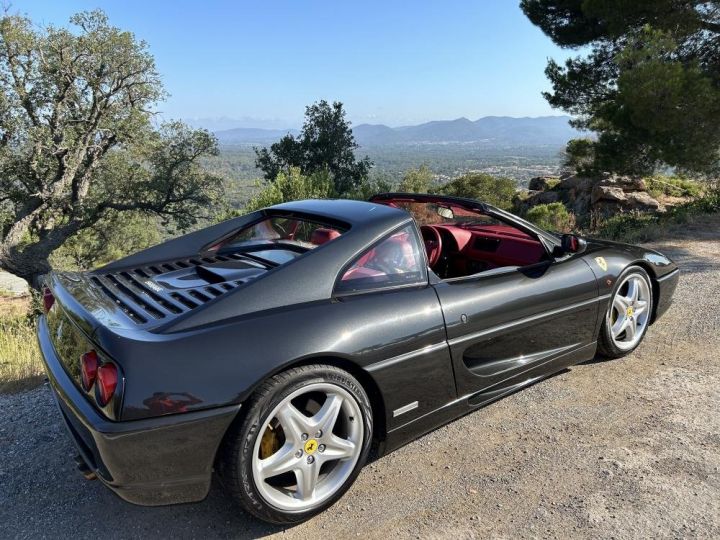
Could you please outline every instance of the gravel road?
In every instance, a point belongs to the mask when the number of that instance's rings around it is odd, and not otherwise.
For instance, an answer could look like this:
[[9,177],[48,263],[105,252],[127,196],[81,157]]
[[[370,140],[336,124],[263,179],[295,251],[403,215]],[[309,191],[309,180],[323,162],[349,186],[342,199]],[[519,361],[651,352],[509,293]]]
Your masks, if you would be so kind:
[[141,508],[122,502],[97,482],[85,482],[73,467],[73,451],[47,387],[11,396],[0,396],[0,537],[72,537],[76,538],[162,536],[197,538],[265,536],[276,534],[284,538],[407,537],[617,537],[720,537],[720,219],[713,219],[674,238],[654,245],[680,262],[683,273],[672,310],[650,330],[644,344],[628,358],[613,362],[589,361],[465,417],[367,466],[350,492],[333,508],[308,523],[283,531],[252,520],[229,502],[217,486],[203,503],[157,508]]

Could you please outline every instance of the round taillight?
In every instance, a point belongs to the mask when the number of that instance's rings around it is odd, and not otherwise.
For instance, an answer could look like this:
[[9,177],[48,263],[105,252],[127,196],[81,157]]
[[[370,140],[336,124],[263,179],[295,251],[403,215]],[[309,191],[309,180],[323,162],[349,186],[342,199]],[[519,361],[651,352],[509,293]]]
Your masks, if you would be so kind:
[[48,313],[52,307],[55,301],[55,297],[49,288],[45,287],[43,290],[43,305],[45,313]]
[[98,394],[100,405],[102,406],[106,405],[112,397],[116,389],[118,380],[117,369],[113,363],[108,362],[101,365],[97,371],[97,380],[99,395]]
[[98,368],[98,358],[97,354],[94,350],[84,353],[81,357],[81,373],[82,383],[85,390],[89,391],[93,385],[96,379]]

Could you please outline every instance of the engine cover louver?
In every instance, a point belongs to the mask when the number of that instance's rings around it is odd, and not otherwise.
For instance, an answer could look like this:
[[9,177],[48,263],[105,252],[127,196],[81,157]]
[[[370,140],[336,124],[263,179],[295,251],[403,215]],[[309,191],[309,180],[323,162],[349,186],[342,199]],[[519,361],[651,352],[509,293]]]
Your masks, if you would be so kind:
[[[176,317],[195,309],[230,291],[267,270],[256,262],[236,254],[188,258],[171,262],[166,262],[112,272],[95,271],[91,275],[92,281],[104,295],[110,299],[134,322],[143,325]],[[240,279],[229,279],[219,282],[209,283],[198,276],[198,267],[203,267],[206,272],[217,265],[238,264],[241,272],[246,266],[251,269]],[[171,279],[172,275],[181,277],[174,279],[174,284],[186,279],[189,286],[168,286],[162,282],[163,278]]]

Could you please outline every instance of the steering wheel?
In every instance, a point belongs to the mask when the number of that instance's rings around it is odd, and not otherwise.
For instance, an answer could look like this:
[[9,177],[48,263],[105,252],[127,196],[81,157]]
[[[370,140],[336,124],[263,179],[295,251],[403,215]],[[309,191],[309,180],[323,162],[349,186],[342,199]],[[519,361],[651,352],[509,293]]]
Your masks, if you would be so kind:
[[431,268],[435,266],[440,259],[442,252],[442,237],[437,229],[428,225],[423,225],[420,229],[423,238],[428,259],[428,264]]

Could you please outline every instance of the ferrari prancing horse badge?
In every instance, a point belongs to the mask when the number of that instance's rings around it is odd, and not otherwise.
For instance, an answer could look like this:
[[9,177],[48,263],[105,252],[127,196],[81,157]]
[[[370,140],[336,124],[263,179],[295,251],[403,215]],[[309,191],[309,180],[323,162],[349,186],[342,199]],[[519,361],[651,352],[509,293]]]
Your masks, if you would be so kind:
[[599,257],[595,257],[595,260],[598,265],[603,271],[607,271],[608,267],[606,260],[602,257],[601,256]]

